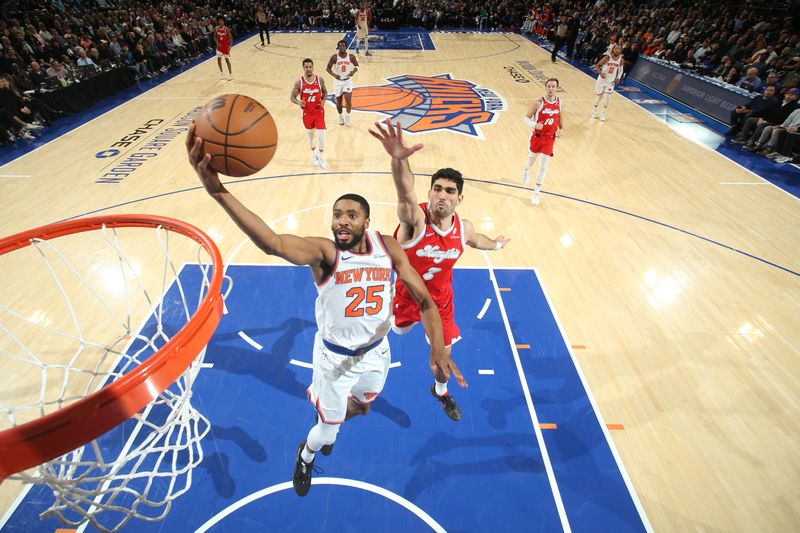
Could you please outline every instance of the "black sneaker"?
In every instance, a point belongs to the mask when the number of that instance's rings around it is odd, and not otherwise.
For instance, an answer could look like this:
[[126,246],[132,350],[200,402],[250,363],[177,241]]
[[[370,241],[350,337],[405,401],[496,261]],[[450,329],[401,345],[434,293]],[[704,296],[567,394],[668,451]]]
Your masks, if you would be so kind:
[[430,390],[431,394],[439,401],[448,417],[455,421],[461,420],[461,412],[455,401],[449,393],[449,392],[443,396],[439,396],[436,392],[435,385],[431,385]]
[[329,444],[331,445],[324,445],[320,450],[321,453],[325,456],[330,456],[332,453],[334,444]]
[[294,489],[298,496],[305,496],[310,489],[314,462],[313,459],[310,463],[306,463],[302,458],[301,453],[307,442],[303,441],[299,445],[297,451],[295,467],[292,481]]

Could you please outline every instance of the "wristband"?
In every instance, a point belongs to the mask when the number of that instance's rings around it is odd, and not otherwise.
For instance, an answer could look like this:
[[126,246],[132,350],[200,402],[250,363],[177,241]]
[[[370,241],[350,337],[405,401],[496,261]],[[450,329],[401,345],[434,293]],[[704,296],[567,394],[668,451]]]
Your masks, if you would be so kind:
[[494,248],[495,251],[500,249],[503,248],[503,244],[499,241],[496,241],[496,244]]

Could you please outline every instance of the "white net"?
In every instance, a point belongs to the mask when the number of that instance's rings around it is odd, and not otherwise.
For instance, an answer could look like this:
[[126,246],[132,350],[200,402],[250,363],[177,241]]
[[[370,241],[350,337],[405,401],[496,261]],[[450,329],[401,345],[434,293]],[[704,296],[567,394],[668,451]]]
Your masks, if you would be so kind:
[[[103,228],[50,240],[36,240],[28,247],[0,256],[0,351],[0,431],[15,427],[68,406],[136,369],[186,326],[208,291],[212,267],[210,254],[193,239],[159,228]],[[13,476],[26,482],[50,485],[55,499],[40,517],[54,516],[64,524],[76,526],[86,522],[103,531],[117,531],[132,518],[154,521],[165,518],[172,501],[191,487],[192,469],[204,459],[200,441],[209,431],[209,421],[191,405],[192,386],[204,361],[205,347],[178,379],[142,410],[108,433],[58,458]]]

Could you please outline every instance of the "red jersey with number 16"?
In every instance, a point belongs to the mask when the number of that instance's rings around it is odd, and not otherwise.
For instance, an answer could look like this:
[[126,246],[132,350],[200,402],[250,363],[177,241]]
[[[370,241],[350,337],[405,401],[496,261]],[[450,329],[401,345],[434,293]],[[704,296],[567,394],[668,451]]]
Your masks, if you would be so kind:
[[[435,224],[431,223],[428,217],[428,202],[418,204],[425,213],[426,223],[424,230],[417,238],[402,245],[414,270],[418,272],[423,279],[432,298],[438,305],[452,300],[452,273],[454,265],[463,252],[465,246],[463,228],[460,217],[455,212],[452,226],[446,231],[439,229]],[[412,298],[399,280],[397,286],[397,298]],[[399,229],[399,225],[394,235],[396,237]]]

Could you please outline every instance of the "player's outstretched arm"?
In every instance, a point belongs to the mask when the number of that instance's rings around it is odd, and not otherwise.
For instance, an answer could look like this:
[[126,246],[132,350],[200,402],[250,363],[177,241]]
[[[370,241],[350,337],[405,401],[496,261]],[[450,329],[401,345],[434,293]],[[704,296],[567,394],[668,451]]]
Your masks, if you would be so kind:
[[204,153],[202,139],[195,135],[195,127],[194,122],[188,129],[186,144],[189,160],[209,195],[217,201],[242,231],[261,249],[267,254],[279,256],[294,264],[316,267],[326,262],[326,253],[332,257],[336,254],[332,241],[321,238],[304,238],[294,235],[278,235],[257,215],[247,208],[224,187],[217,172],[210,167],[211,155]]
[[382,237],[392,258],[394,269],[400,279],[420,308],[420,316],[427,336],[430,342],[430,367],[435,379],[443,374],[448,380],[451,374],[455,377],[460,386],[464,387],[468,385],[456,364],[451,358],[444,344],[441,320],[438,310],[421,278],[411,265],[403,249],[393,237],[383,235]]
[[[402,124],[393,125],[390,119],[386,119],[386,128],[382,126],[380,122],[375,123],[376,131],[370,128],[369,133],[381,142],[385,150],[392,158],[391,166],[393,178],[398,198],[398,216],[400,223],[414,229],[424,223],[424,215],[418,205],[417,197],[414,191],[414,183],[415,179],[407,159],[416,152],[423,148],[423,144],[417,144],[410,146],[406,146],[403,141]],[[413,230],[408,233],[412,235],[417,233]]]
[[473,224],[469,220],[461,219],[464,226],[464,236],[467,244],[473,248],[483,250],[498,250],[504,248],[510,240],[501,235],[494,239],[492,239],[485,235],[476,232]]

